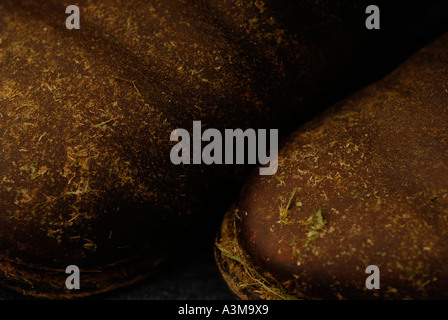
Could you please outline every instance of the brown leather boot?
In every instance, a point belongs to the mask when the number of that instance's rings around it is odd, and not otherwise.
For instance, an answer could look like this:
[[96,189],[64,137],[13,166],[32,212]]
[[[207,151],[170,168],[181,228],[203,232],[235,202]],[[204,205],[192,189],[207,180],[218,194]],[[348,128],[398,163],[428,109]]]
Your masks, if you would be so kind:
[[446,299],[448,282],[448,33],[414,55],[392,74],[337,104],[320,117],[299,129],[287,140],[279,153],[278,173],[271,177],[252,176],[243,189],[238,203],[225,217],[216,245],[216,258],[223,276],[235,294],[244,299]]

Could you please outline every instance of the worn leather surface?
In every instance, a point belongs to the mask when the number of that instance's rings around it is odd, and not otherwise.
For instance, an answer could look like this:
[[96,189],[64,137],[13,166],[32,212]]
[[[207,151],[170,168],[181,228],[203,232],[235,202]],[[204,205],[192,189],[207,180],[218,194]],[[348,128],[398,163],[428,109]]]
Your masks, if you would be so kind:
[[[380,298],[385,299],[447,299],[448,278],[448,33],[417,53],[386,78],[356,93],[332,107],[319,117],[302,127],[286,140],[279,154],[279,170],[275,176],[263,177],[254,174],[245,185],[235,211],[228,214],[237,226],[227,234],[240,249],[238,253],[269,285],[280,287],[290,294],[299,298],[334,299]],[[381,290],[368,290],[365,285],[366,267],[374,264],[380,268]],[[241,285],[252,280],[240,274]]]

